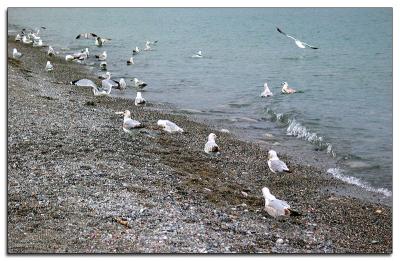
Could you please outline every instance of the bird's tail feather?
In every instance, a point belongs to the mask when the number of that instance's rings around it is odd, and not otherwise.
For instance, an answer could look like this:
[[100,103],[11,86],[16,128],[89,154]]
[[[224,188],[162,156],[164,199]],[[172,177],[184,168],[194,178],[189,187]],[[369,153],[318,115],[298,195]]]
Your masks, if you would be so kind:
[[290,215],[291,216],[301,216],[301,213],[293,210],[291,209],[289,209]]

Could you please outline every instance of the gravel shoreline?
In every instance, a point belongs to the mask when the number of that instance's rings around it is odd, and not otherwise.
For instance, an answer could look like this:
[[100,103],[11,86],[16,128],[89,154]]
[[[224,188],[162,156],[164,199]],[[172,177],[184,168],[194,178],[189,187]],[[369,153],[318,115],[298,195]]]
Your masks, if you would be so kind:
[[[9,254],[32,253],[359,253],[392,253],[392,207],[377,200],[361,199],[356,197],[360,189],[328,176],[321,170],[282,156],[294,173],[277,175],[268,170],[266,149],[256,144],[239,140],[233,135],[220,132],[212,127],[195,121],[187,115],[169,113],[161,107],[151,104],[145,107],[135,107],[133,100],[113,97],[94,97],[89,88],[61,84],[80,78],[96,79],[80,65],[66,62],[60,57],[47,58],[44,48],[35,48],[15,42],[8,37],[8,141],[7,246]],[[264,202],[261,191],[264,186],[268,186],[273,194],[288,201],[292,208],[301,212],[302,216],[279,220],[273,219],[263,209]],[[132,136],[122,131],[122,118],[113,112],[131,110],[134,117],[146,126]],[[222,152],[218,157],[206,155],[202,150],[210,132],[216,133]],[[168,134],[159,129],[156,124],[158,119],[168,119],[176,123],[186,131],[181,134]],[[14,47],[25,54],[20,61],[10,58]],[[44,67],[48,58],[55,66],[54,72],[45,72]]]

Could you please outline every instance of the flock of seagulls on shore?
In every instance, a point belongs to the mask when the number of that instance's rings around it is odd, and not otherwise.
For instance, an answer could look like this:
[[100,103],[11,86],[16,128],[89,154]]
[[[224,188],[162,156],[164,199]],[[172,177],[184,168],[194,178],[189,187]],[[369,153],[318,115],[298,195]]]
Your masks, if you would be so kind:
[[[86,79],[80,79],[69,82],[71,85],[91,87],[94,96],[110,96],[111,92],[113,88],[123,90],[128,86],[123,78],[118,81],[111,79],[111,73],[107,72],[100,76],[101,80],[101,89],[92,80]],[[265,187],[261,190],[265,200],[265,211],[270,215],[275,218],[282,216],[301,215],[297,212],[292,210],[287,202],[279,199],[272,195],[267,187]],[[39,35],[40,29],[29,32],[23,28],[20,34],[16,35],[15,40],[37,47],[43,46],[43,43]],[[278,158],[276,151],[268,150],[268,165],[270,170],[275,173],[291,172],[285,163]],[[145,127],[140,122],[131,118],[131,113],[128,109],[122,112],[115,112],[115,114],[123,116],[123,122],[122,127],[124,132],[132,134],[135,129]],[[216,142],[217,134],[210,133],[204,146],[204,153],[215,155],[220,155],[220,149]],[[94,39],[95,46],[102,46],[112,39],[101,37],[94,33],[80,33],[74,39]],[[182,133],[185,131],[173,122],[166,120],[158,120],[156,124],[169,133]],[[74,61],[80,63],[89,58],[89,48],[85,49],[73,54],[68,54],[64,57],[66,61]],[[307,47],[313,49],[318,49],[287,34],[277,27],[278,32],[293,40],[298,47],[303,49]],[[94,56],[100,63],[100,68],[105,71],[107,67],[107,52],[105,50],[100,54]],[[295,89],[289,87],[288,82],[282,82],[281,87],[281,93],[286,94],[290,94],[297,93]],[[141,91],[137,91],[134,102],[135,106],[143,106],[146,102],[142,95]],[[136,46],[132,51],[132,55],[126,63],[128,65],[134,65],[133,57],[142,51]],[[264,90],[260,96],[263,97],[271,97],[274,95],[269,88],[267,83],[264,83]],[[133,78],[134,86],[141,90],[148,85],[143,81]],[[148,51],[153,50],[151,46],[156,44],[159,41],[146,41],[143,51]],[[51,57],[60,54],[50,46],[48,46],[47,56]],[[23,55],[14,48],[11,56],[15,59],[20,59]],[[54,66],[48,60],[45,67],[45,71],[54,71]],[[202,51],[198,51],[192,58],[203,58]],[[47,28],[41,27],[42,30]]]

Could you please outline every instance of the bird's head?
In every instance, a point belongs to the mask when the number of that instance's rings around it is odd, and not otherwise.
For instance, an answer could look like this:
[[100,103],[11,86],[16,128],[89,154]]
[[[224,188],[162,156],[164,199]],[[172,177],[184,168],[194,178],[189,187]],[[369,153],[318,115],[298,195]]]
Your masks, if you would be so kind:
[[268,153],[268,159],[270,159],[277,158],[277,154],[276,151],[272,150],[269,150]]

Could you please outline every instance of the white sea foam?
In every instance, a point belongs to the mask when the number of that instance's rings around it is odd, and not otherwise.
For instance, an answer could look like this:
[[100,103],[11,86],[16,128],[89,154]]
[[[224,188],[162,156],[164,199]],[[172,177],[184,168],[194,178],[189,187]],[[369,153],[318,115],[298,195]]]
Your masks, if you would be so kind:
[[368,183],[363,181],[358,178],[347,176],[342,173],[343,171],[339,168],[331,168],[327,170],[327,173],[332,175],[332,176],[345,182],[351,184],[361,187],[368,191],[382,194],[387,197],[390,197],[392,194],[392,192],[385,188],[374,188],[369,184]]

